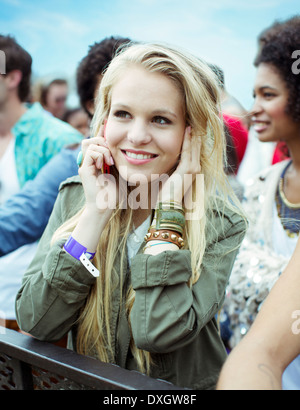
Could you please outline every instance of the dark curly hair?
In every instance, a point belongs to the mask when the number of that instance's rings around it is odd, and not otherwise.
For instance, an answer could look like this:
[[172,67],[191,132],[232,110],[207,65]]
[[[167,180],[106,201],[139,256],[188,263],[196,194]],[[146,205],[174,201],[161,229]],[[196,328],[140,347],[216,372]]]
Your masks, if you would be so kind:
[[277,20],[268,28],[261,33],[258,38],[258,43],[259,47],[257,55],[254,61],[256,68],[259,64],[264,63],[271,64],[276,70],[285,84],[288,90],[289,96],[286,112],[297,122],[300,122],[300,75],[293,73],[292,66],[295,60],[292,57],[292,53],[296,50],[300,50],[300,16],[296,16],[284,21]]
[[106,69],[119,47],[124,44],[132,41],[128,38],[118,37],[112,37],[105,38],[105,39],[90,46],[88,53],[81,61],[78,66],[76,74],[77,90],[81,105],[90,117],[91,115],[87,107],[87,102],[94,102],[94,95],[101,73]]
[[22,78],[19,84],[18,89],[18,95],[21,101],[23,102],[27,101],[30,93],[31,83],[31,76],[32,58],[29,53],[18,44],[13,36],[9,35],[0,35],[0,49],[5,53],[6,61],[6,75],[15,70],[20,70],[22,74]]

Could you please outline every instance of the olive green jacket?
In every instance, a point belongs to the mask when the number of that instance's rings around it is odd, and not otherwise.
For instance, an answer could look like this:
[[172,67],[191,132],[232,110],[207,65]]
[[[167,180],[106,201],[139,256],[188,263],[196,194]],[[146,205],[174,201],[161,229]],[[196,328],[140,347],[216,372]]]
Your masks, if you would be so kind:
[[[214,388],[221,368],[226,358],[226,352],[220,337],[215,317],[223,302],[227,283],[238,248],[244,236],[246,226],[244,219],[227,209],[223,231],[218,215],[208,224],[206,249],[199,280],[190,288],[187,283],[191,275],[191,259],[189,250],[168,251],[155,256],[142,254],[142,245],[138,254],[131,261],[131,269],[124,269],[127,274],[124,279],[123,296],[131,283],[136,292],[135,300],[131,313],[132,334],[136,345],[140,348],[151,352],[153,363],[151,376],[167,380],[178,386],[196,389],[207,389]],[[62,250],[63,243],[49,244],[53,233],[61,224],[75,214],[84,205],[84,195],[79,177],[73,177],[63,183],[47,227],[41,239],[37,253],[23,279],[22,286],[16,298],[16,313],[20,328],[41,340],[56,341],[69,332],[71,347],[76,346],[76,328],[74,324],[92,286],[96,280],[80,262]],[[126,315],[121,307],[125,302],[120,300],[120,286],[116,286],[112,296],[112,320],[113,348],[115,355],[115,363],[122,367],[137,371],[137,367],[129,347],[131,335]],[[123,264],[127,268],[127,259]]]

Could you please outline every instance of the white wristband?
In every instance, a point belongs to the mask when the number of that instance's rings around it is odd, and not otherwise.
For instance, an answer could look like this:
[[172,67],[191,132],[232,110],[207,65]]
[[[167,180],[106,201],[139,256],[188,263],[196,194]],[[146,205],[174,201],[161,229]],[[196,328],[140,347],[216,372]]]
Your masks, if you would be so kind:
[[86,253],[82,253],[82,254],[79,259],[81,262],[90,273],[95,277],[99,277],[100,273],[98,269],[94,266],[85,254]]

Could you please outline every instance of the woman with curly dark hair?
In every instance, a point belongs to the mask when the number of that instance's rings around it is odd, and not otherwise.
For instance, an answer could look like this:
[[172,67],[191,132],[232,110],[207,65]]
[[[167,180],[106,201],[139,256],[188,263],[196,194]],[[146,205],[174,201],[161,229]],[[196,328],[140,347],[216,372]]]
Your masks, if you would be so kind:
[[[298,49],[300,54],[299,33],[300,16],[296,16],[283,22],[276,21],[273,25],[262,32],[258,38],[259,49],[268,43],[269,43],[269,47],[265,49],[263,55],[258,54],[254,63],[256,66],[264,61],[268,61],[271,56],[271,62],[276,60],[279,61],[282,55],[286,52],[287,61],[293,56],[288,54],[291,48],[295,51]],[[299,77],[295,75],[291,77],[291,68],[296,60],[292,60],[291,67],[289,63],[283,68],[282,75],[286,80],[287,86],[290,91],[290,99],[289,103],[290,111],[296,120],[300,120],[300,84]],[[272,161],[273,164],[286,159],[290,158],[290,155],[288,147],[285,141],[279,141],[276,145]],[[282,32],[284,37],[280,39],[279,44],[276,40],[276,36],[280,36]],[[296,42],[299,45],[295,49],[295,35],[299,38]],[[271,43],[267,40],[274,39]],[[275,62],[274,65],[278,65]]]
[[[300,75],[296,75],[292,67],[295,60],[292,55],[295,50],[300,50],[300,15],[283,22],[276,22],[259,36],[259,48],[254,64],[258,68],[254,86],[254,105],[252,111],[253,127],[261,142],[270,142],[285,143],[289,151],[290,158],[280,162],[260,172],[258,176],[251,181],[246,188],[244,206],[249,218],[249,230],[235,263],[228,288],[228,297],[225,303],[225,311],[229,317],[232,333],[229,344],[232,349],[247,332],[254,320],[261,305],[294,251],[299,234],[300,220]],[[283,377],[283,389],[300,389],[300,358],[297,358],[287,369]]]

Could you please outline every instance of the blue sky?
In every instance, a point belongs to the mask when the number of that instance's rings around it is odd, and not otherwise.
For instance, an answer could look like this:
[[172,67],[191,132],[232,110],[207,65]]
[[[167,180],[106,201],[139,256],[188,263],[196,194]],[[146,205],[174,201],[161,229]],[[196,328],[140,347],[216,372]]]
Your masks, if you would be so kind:
[[120,0],[0,0],[0,33],[14,35],[18,42],[33,56],[33,68],[35,77],[50,78],[58,75],[73,79],[79,61],[87,54],[89,45],[99,41],[108,36],[117,35],[129,37],[134,40],[151,41],[161,41],[184,48],[202,58],[223,68],[228,91],[239,99],[247,109],[252,105],[252,90],[255,71],[252,63],[256,50],[256,39],[258,34],[276,19],[284,19],[300,13],[300,0]]

